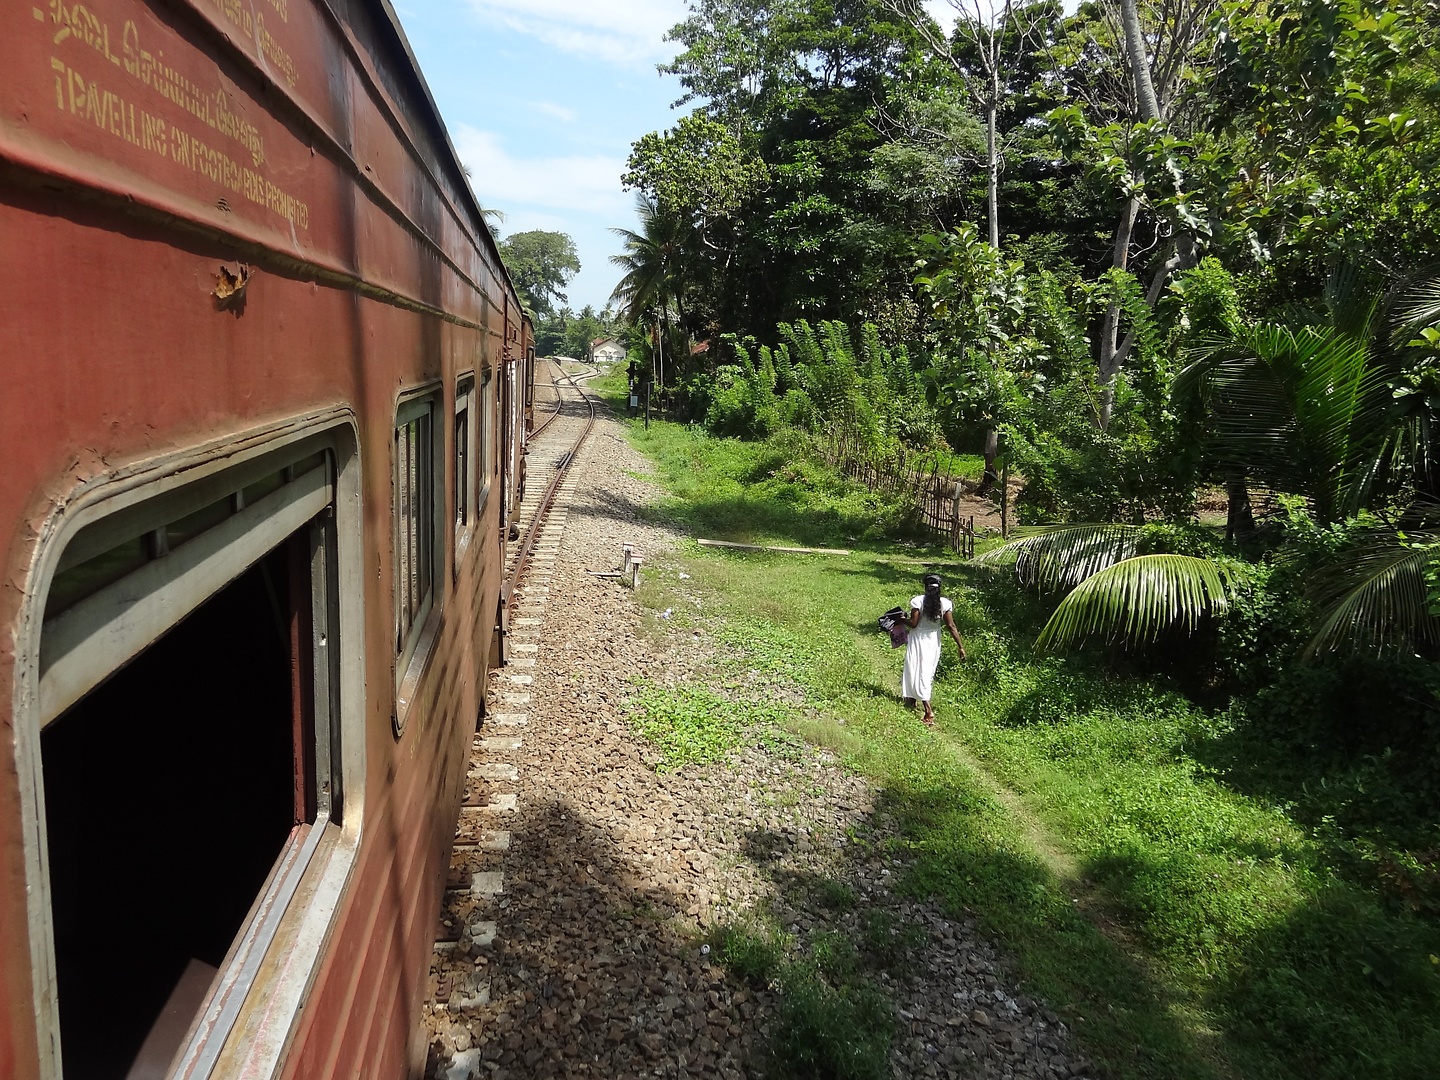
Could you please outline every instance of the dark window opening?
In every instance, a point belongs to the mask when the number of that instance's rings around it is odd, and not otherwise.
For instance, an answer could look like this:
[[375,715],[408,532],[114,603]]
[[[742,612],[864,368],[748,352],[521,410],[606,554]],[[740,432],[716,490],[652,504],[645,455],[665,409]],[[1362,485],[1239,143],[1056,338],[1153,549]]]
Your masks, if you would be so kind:
[[496,472],[494,415],[495,411],[495,395],[494,380],[487,370],[483,375],[479,422],[477,430],[479,440],[480,494],[476,503],[483,509],[488,500],[489,491]]
[[469,433],[469,408],[457,409],[454,420],[454,477],[456,531],[458,536],[470,525],[470,456]]
[[419,628],[430,605],[433,579],[435,490],[430,402],[424,402],[417,413],[402,422],[395,431],[395,482],[396,647],[403,660],[408,660]]
[[123,1080],[142,1048],[168,1063],[298,822],[314,814],[311,647],[308,546],[302,529],[44,729],[41,741],[63,1069],[67,1077]]

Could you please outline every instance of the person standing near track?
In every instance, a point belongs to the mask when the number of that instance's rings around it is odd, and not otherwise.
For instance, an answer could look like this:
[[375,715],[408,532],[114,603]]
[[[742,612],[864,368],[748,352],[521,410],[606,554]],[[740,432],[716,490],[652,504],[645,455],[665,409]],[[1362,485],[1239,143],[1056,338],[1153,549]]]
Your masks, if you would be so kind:
[[953,618],[953,602],[941,594],[941,578],[935,574],[926,574],[922,580],[924,592],[912,598],[910,605],[909,630],[902,676],[902,694],[908,707],[913,708],[918,699],[924,710],[922,720],[928,726],[934,727],[934,716],[931,703],[933,682],[942,651],[942,626],[956,642],[961,660],[967,658],[964,645]]

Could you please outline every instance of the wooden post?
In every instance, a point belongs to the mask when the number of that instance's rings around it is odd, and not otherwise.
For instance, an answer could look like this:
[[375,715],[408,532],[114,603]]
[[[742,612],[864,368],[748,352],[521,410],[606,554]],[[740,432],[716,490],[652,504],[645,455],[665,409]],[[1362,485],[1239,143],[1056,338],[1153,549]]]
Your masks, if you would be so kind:
[[963,546],[962,539],[962,525],[960,512],[961,506],[961,485],[958,478],[955,483],[952,498],[953,522],[953,547],[957,552],[962,551]]
[[1008,537],[1008,453],[1006,453],[1002,463],[1001,486],[1001,501],[1000,505],[1001,517],[1001,527],[1002,539]]

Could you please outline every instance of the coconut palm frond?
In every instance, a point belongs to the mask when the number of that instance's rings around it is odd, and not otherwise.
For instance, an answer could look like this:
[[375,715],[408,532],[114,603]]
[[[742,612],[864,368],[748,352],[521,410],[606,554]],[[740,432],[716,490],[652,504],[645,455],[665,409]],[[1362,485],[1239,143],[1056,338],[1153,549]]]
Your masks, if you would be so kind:
[[1064,649],[1098,634],[1137,645],[1152,642],[1164,631],[1179,628],[1191,633],[1204,617],[1222,614],[1229,606],[1231,576],[1226,567],[1212,560],[1176,554],[1152,554],[1127,558],[1087,578],[1064,598],[1041,632],[1035,646],[1041,650]]
[[1420,643],[1440,643],[1440,622],[1429,611],[1425,570],[1437,557],[1436,543],[1440,537],[1434,534],[1412,535],[1403,540],[1393,533],[1362,549],[1323,578],[1316,592],[1327,605],[1318,630],[1304,651],[1307,658],[1326,651],[1364,650],[1381,651],[1414,647]]
[[1328,325],[1346,335],[1358,340],[1367,340],[1371,337],[1377,313],[1382,303],[1382,294],[1357,263],[1345,262],[1334,268],[1327,279],[1324,294]]
[[1200,354],[1183,375],[1182,389],[1199,386],[1211,416],[1208,439],[1210,454],[1220,466],[1243,469],[1277,489],[1306,493],[1323,520],[1334,520],[1354,498],[1357,482],[1376,440],[1379,416],[1371,413],[1385,397],[1385,372],[1374,363],[1368,339],[1330,327],[1291,328],[1268,323],[1251,329],[1224,348],[1216,346]]
[[1118,524],[1078,524],[1028,530],[1022,535],[978,556],[974,561],[982,565],[1013,565],[1020,580],[1044,591],[1058,591],[1072,588],[1098,572],[1136,554],[1141,529],[1137,526]]
[[1425,327],[1440,325],[1440,278],[1436,278],[1419,285],[1412,291],[1400,312],[1402,331],[1408,334]]
[[610,229],[623,243],[623,252],[610,256],[610,262],[625,272],[612,292],[611,299],[629,322],[639,322],[650,308],[662,307],[674,300],[679,289],[679,253],[683,240],[684,224],[677,215],[666,213],[653,201],[640,194],[635,204],[640,226],[638,230],[615,228]]

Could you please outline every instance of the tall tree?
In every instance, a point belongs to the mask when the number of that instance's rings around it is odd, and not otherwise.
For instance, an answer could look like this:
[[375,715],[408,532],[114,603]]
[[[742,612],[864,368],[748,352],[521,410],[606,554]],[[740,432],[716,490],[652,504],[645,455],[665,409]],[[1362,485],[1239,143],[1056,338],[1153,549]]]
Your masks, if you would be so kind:
[[[1200,232],[1209,230],[1185,188],[1189,146],[1173,112],[1181,87],[1196,80],[1198,60],[1219,0],[1104,0],[1084,7],[1073,22],[1072,63],[1066,74],[1074,103],[1055,112],[1057,139],[1069,154],[1087,154],[1118,191],[1120,206],[1111,249],[1111,270],[1128,273],[1139,253],[1153,251],[1146,302],[1153,309],[1173,275],[1196,262]],[[1124,310],[1112,302],[1103,315],[1097,350],[1098,424],[1107,429],[1113,411],[1115,379],[1136,343],[1134,324],[1121,339]],[[1154,222],[1154,240],[1137,244],[1136,229],[1144,213]]]
[[978,113],[984,118],[986,134],[986,200],[989,244],[996,249],[1000,248],[999,190],[1002,152],[998,120],[1007,95],[1012,91],[1013,75],[1032,35],[1054,12],[1054,4],[1029,0],[947,0],[956,16],[953,32],[947,35],[918,0],[885,0],[886,6],[913,28],[936,56],[949,65],[960,80]]
[[548,316],[554,313],[556,301],[563,304],[568,300],[564,288],[581,267],[573,241],[567,233],[532,230],[513,234],[499,242],[500,253],[525,305],[537,316]]
[[698,336],[721,319],[734,316],[736,286],[740,284],[732,270],[748,237],[744,213],[763,193],[768,183],[768,169],[755,151],[747,147],[721,123],[698,110],[682,118],[672,130],[647,134],[634,143],[621,182],[650,198],[658,213],[675,218],[687,250],[683,263],[688,295],[696,297],[698,302],[687,306],[686,330]]

